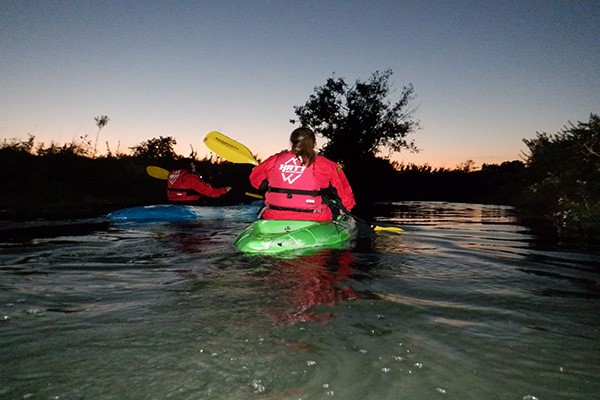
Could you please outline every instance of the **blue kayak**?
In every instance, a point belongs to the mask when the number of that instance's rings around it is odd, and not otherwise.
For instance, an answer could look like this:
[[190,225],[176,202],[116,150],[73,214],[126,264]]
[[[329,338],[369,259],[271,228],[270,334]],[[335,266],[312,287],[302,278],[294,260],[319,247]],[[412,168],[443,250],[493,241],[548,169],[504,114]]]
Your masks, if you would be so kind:
[[254,220],[263,204],[262,202],[256,202],[251,204],[228,206],[198,206],[167,204],[143,206],[128,208],[115,211],[107,215],[108,220],[114,222],[172,222],[185,221],[230,219],[241,220]]

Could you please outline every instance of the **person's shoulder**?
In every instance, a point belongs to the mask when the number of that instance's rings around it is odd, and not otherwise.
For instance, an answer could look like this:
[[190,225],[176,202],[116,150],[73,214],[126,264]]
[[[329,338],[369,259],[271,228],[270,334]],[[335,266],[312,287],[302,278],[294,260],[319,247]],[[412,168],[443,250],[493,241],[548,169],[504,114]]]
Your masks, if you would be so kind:
[[185,169],[182,169],[177,171],[179,175],[182,179],[191,180],[202,180],[200,176],[198,174]]
[[283,150],[278,152],[274,154],[273,154],[267,158],[264,162],[274,160],[283,155],[291,152],[288,150]]
[[315,163],[318,163],[324,166],[331,168],[337,168],[339,164],[321,155],[317,155],[315,159]]

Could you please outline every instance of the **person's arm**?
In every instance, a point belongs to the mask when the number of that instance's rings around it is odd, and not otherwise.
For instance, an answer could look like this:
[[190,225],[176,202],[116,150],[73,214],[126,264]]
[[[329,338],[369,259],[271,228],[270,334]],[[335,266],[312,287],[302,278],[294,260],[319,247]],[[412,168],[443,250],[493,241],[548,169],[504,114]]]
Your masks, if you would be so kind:
[[338,190],[338,194],[341,199],[343,205],[349,212],[356,204],[354,197],[353,192],[345,174],[340,166],[339,171],[338,168],[336,164],[336,170],[334,176],[332,180],[332,185]]
[[337,193],[337,197],[341,200],[343,207],[349,212],[356,204],[351,187],[344,172],[338,164],[320,155],[315,162],[315,170],[316,178],[322,188],[333,187]]
[[216,188],[204,181],[200,180],[198,176],[194,174],[187,174],[184,178],[185,185],[190,188],[202,195],[207,197],[216,198],[221,196],[228,192],[232,188],[230,187]]

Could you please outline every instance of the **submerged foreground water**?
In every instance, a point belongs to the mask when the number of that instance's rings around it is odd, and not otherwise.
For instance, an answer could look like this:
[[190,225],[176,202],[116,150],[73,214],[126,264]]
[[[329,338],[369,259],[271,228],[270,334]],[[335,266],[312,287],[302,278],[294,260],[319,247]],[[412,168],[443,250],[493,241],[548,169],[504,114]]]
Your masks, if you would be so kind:
[[405,233],[370,234],[366,228],[351,251],[324,251],[313,255],[287,259],[239,254],[232,246],[233,239],[249,221],[227,219],[165,224],[110,224],[103,219],[25,223],[4,228],[0,245],[0,399],[490,399],[494,400],[600,399],[600,254],[581,251],[567,251],[541,245],[526,227],[519,225],[510,208],[485,205],[413,202],[390,204],[377,218],[377,224],[403,226]]

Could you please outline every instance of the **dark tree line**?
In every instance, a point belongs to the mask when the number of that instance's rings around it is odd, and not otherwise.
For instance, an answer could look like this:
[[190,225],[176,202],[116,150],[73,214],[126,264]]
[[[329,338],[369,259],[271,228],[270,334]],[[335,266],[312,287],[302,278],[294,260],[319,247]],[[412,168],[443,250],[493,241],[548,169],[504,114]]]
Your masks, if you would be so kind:
[[[415,95],[412,85],[406,85],[395,101],[389,98],[395,93],[390,84],[391,69],[382,73],[376,72],[365,82],[358,81],[349,86],[343,78],[330,78],[311,95],[305,104],[294,108],[299,120],[291,122],[311,127],[326,140],[321,144],[324,155],[343,164],[358,201],[362,205],[376,201],[431,200],[492,203],[514,205],[526,213],[543,216],[562,232],[600,237],[600,117],[592,113],[588,121],[571,124],[556,134],[538,133],[534,139],[523,139],[529,150],[522,161],[508,161],[501,164],[484,165],[480,170],[473,170],[468,163],[453,170],[432,168],[428,166],[402,165],[389,161],[394,152],[419,150],[409,136],[417,132],[420,123],[413,118],[414,109],[409,106]],[[169,136],[151,139],[131,148],[131,154],[111,153],[97,157],[87,137],[61,146],[37,144],[31,135],[27,140],[5,140],[0,146],[0,175],[5,189],[0,195],[0,210],[5,216],[69,210],[107,211],[123,206],[161,203],[165,201],[164,182],[150,177],[145,172],[145,166],[156,165],[167,169],[180,168],[182,159],[196,158],[195,151],[185,157],[174,152],[175,139]],[[231,186],[235,188],[224,201],[231,202],[251,201],[244,193],[252,190],[247,179],[252,166],[228,163],[216,158],[197,160],[205,178],[215,186]]]
[[[146,166],[152,165],[173,169],[189,165],[189,156],[181,156],[174,151],[175,140],[171,137],[161,137],[144,142],[134,148],[132,154],[107,155],[96,157],[89,150],[89,143],[85,141],[58,146],[54,144],[46,146],[35,143],[35,137],[30,136],[28,140],[5,140],[0,146],[0,179],[3,183],[3,189],[0,193],[0,218],[20,218],[97,216],[123,207],[162,203],[166,202],[165,181],[153,178],[146,173]],[[251,165],[219,164],[208,158],[196,161],[205,179],[216,186],[233,186],[237,188],[223,199],[222,205],[250,201],[244,192],[249,190],[248,177]]]
[[[96,214],[127,206],[165,203],[165,182],[151,177],[145,171],[146,166],[153,165],[168,169],[185,167],[191,157],[177,154],[174,149],[176,142],[172,137],[153,138],[132,148],[132,154],[107,155],[96,157],[85,151],[85,145],[71,143],[60,146],[52,144],[46,147],[35,144],[35,138],[31,137],[25,141],[5,141],[0,147],[0,176],[4,189],[0,194],[0,211],[7,217],[20,215],[24,217],[42,215],[71,216]],[[513,200],[508,194],[514,191],[514,180],[523,163],[504,163],[498,166],[490,165],[479,171],[436,169],[426,166],[397,166],[385,159],[375,157],[362,161],[360,169],[349,169],[348,175],[359,203],[364,206],[373,201],[418,200],[475,201],[507,204]],[[232,203],[253,201],[243,193],[255,191],[247,182],[252,165],[223,162],[216,158],[205,158],[195,161],[204,178],[213,185],[235,187],[223,202]]]

